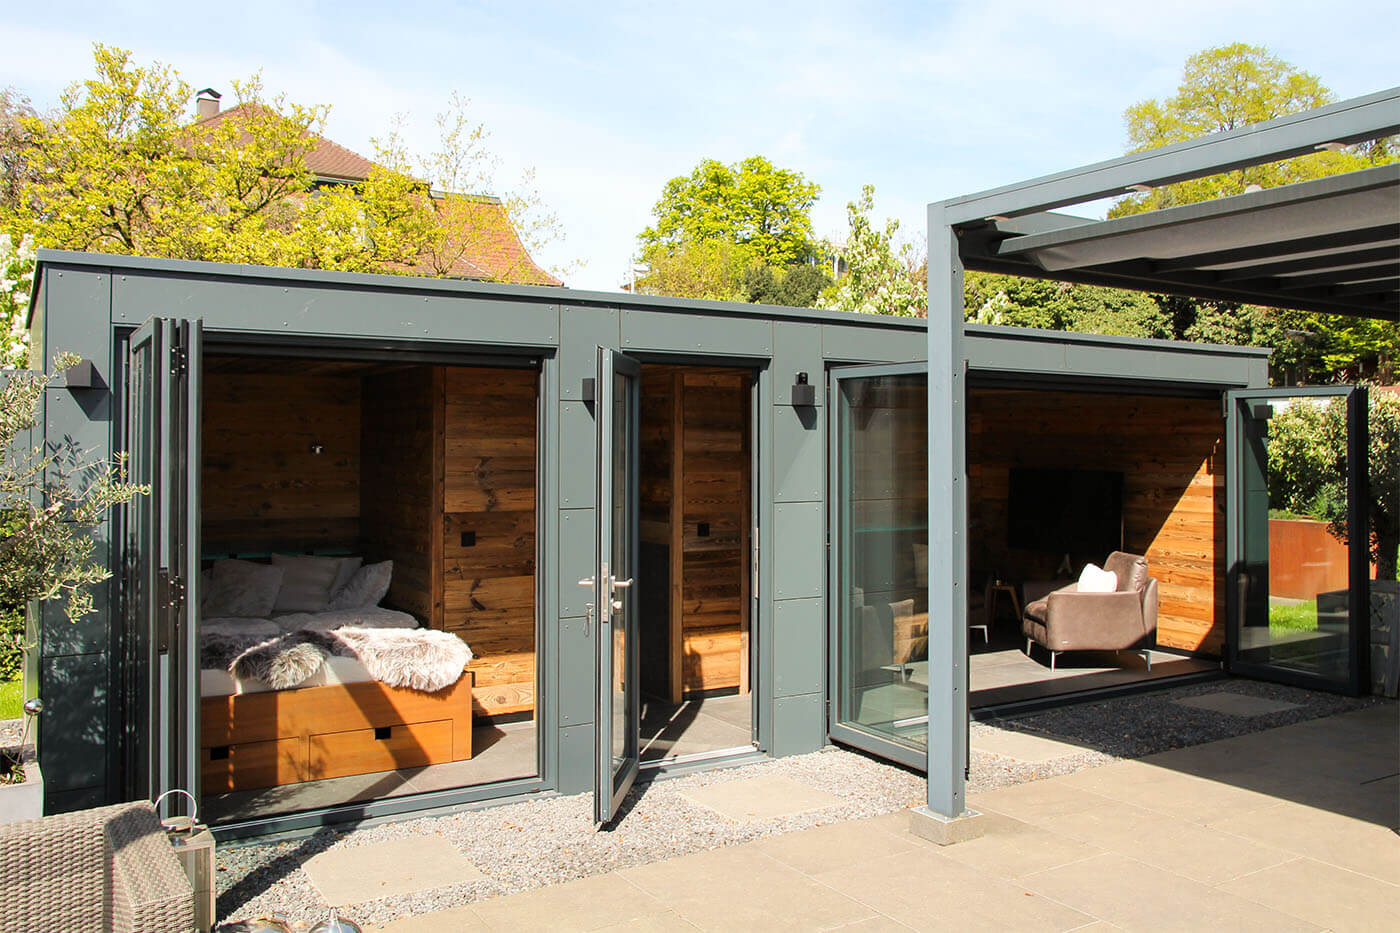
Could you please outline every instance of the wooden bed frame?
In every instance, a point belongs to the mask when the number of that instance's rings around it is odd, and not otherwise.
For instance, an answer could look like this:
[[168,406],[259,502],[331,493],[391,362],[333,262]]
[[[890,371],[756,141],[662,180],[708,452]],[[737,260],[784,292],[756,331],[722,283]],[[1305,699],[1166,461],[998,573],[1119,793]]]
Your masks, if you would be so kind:
[[472,758],[472,673],[468,670],[456,683],[433,694],[372,681],[203,698],[201,702],[200,755],[203,793],[222,793],[463,760]]

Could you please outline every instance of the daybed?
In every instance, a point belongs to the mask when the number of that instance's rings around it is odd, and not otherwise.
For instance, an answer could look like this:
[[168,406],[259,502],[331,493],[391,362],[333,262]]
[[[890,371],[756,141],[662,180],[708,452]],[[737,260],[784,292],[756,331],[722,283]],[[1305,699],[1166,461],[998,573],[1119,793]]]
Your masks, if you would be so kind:
[[472,676],[464,670],[472,652],[454,635],[420,628],[413,616],[377,605],[387,591],[392,564],[361,565],[358,558],[274,556],[271,564],[237,560],[218,561],[204,574],[208,599],[201,600],[201,780],[205,793],[219,793],[467,759],[472,755]]

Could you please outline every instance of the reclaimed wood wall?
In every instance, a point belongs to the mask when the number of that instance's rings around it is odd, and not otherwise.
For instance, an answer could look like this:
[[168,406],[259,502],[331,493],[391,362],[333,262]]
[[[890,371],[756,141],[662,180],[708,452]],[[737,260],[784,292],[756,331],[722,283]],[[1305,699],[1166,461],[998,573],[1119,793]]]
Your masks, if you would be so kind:
[[473,650],[474,695],[479,711],[489,714],[532,712],[535,704],[537,411],[538,373],[531,369],[447,368],[444,380],[444,452],[441,543],[443,628],[461,636]]
[[[1215,656],[1223,650],[1225,619],[1225,549],[1224,424],[1219,400],[976,388],[969,390],[968,420],[969,528],[972,569],[1014,580],[1050,579],[1061,556],[1009,548],[1007,544],[1007,498],[1009,471],[1014,467],[1120,470],[1124,473],[1124,550],[1146,555],[1151,573],[1159,582],[1158,644]],[[1088,558],[1100,563],[1106,555]]]
[[361,388],[359,375],[352,372],[302,372],[295,361],[278,360],[275,371],[243,372],[237,363],[212,360],[204,375],[202,419],[202,555],[214,556],[357,547],[360,534]]
[[[666,673],[664,689],[660,689],[657,669],[643,677],[653,691],[677,701],[682,695],[717,690],[748,691],[749,576],[751,455],[749,414],[751,376],[748,370],[685,366],[647,366],[643,368],[641,534],[647,567],[654,567],[664,554],[666,578],[645,583],[643,650],[654,665],[658,639]],[[664,623],[657,624],[662,611],[660,594],[665,595]]]
[[366,563],[394,560],[390,589],[383,604],[411,613],[435,628],[442,627],[441,562],[434,546],[441,541],[442,427],[441,405],[443,374],[441,367],[416,366],[365,376],[363,387],[362,424],[362,478],[360,492],[363,551]]

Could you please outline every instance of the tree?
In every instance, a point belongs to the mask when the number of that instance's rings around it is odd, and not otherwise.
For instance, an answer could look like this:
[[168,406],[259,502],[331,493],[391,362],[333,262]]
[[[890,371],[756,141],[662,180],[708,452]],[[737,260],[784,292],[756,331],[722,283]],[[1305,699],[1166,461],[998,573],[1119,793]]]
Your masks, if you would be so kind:
[[[1124,114],[1130,152],[1143,151],[1312,109],[1335,101],[1335,95],[1318,77],[1293,66],[1262,47],[1235,43],[1205,50],[1188,58],[1176,94],[1162,100],[1148,100],[1129,107]],[[1344,371],[1354,378],[1359,374],[1391,372],[1400,353],[1400,324],[1173,298],[1169,305],[1177,335],[1190,340],[1260,344],[1276,347],[1275,367],[1290,363],[1319,382]],[[1394,161],[1398,155],[1394,137],[1337,151],[1325,151],[1208,177],[1176,183],[1119,199],[1108,215],[1115,217],[1242,193],[1252,185],[1266,188],[1350,172]],[[1301,336],[1297,341],[1286,336],[1290,332]]]
[[17,243],[9,233],[0,232],[0,368],[25,369],[29,362],[29,336],[26,324],[28,304],[35,269],[36,251],[31,237],[24,237]]
[[93,531],[105,518],[109,509],[150,491],[126,481],[124,461],[93,460],[72,443],[26,449],[21,438],[36,425],[42,395],[78,358],[69,354],[57,356],[52,377],[29,371],[11,373],[0,388],[0,449],[5,452],[0,474],[0,676],[14,676],[23,647],[25,606],[32,601],[64,599],[69,620],[77,620],[94,610],[90,588],[111,576],[104,558],[97,555]]
[[636,291],[641,294],[660,295],[718,300],[746,300],[742,283],[744,271],[750,264],[749,254],[743,247],[722,239],[684,241],[672,249],[658,249],[649,254],[647,273],[636,281]]
[[1046,280],[968,271],[965,277],[965,315],[973,323],[1016,326],[1144,338],[1169,338],[1173,336],[1170,319],[1156,300],[1144,293]]
[[780,268],[813,257],[816,246],[809,213],[820,192],[819,186],[806,180],[802,173],[777,167],[765,157],[756,155],[728,166],[710,158],[702,161],[688,176],[678,176],[668,181],[652,210],[656,222],[638,236],[647,263],[658,252],[672,252],[687,243],[722,240],[743,248],[754,259]]
[[[441,151],[428,159],[413,161],[393,136],[365,180],[351,185],[319,185],[306,163],[327,109],[302,107],[279,97],[267,101],[258,78],[235,83],[236,114],[214,122],[190,119],[191,88],[167,65],[138,66],[126,51],[95,45],[95,78],[67,88],[53,117],[45,119],[25,110],[12,95],[0,102],[0,118],[11,113],[23,133],[9,134],[0,119],[0,144],[13,144],[2,167],[18,179],[13,199],[0,198],[0,230],[32,237],[39,245],[91,251],[364,272],[447,274],[475,235],[493,242],[515,234],[509,217],[498,200],[465,195],[454,188],[434,196],[431,181],[466,185],[483,131],[466,123],[457,97],[458,118],[444,117]],[[535,234],[551,228],[551,217],[528,229]],[[438,174],[425,177],[414,170],[431,165]]]
[[869,216],[873,209],[874,187],[868,184],[862,187],[861,198],[847,204],[848,232],[844,245],[829,247],[843,262],[846,271],[820,295],[819,307],[837,310],[905,316],[926,316],[928,301],[926,277],[919,272],[921,262],[912,245],[894,243],[900,222],[893,218],[887,220],[882,230],[875,227]]

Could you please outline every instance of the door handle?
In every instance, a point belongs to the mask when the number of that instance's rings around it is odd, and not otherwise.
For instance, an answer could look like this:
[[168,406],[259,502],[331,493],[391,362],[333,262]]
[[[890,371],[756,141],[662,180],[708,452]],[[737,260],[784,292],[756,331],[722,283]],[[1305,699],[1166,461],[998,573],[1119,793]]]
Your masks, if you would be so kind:
[[614,579],[612,582],[612,586],[616,589],[625,589],[631,587],[633,583],[633,577],[626,580],[618,580]]
[[588,577],[577,581],[579,586],[591,588],[595,585],[595,577]]

